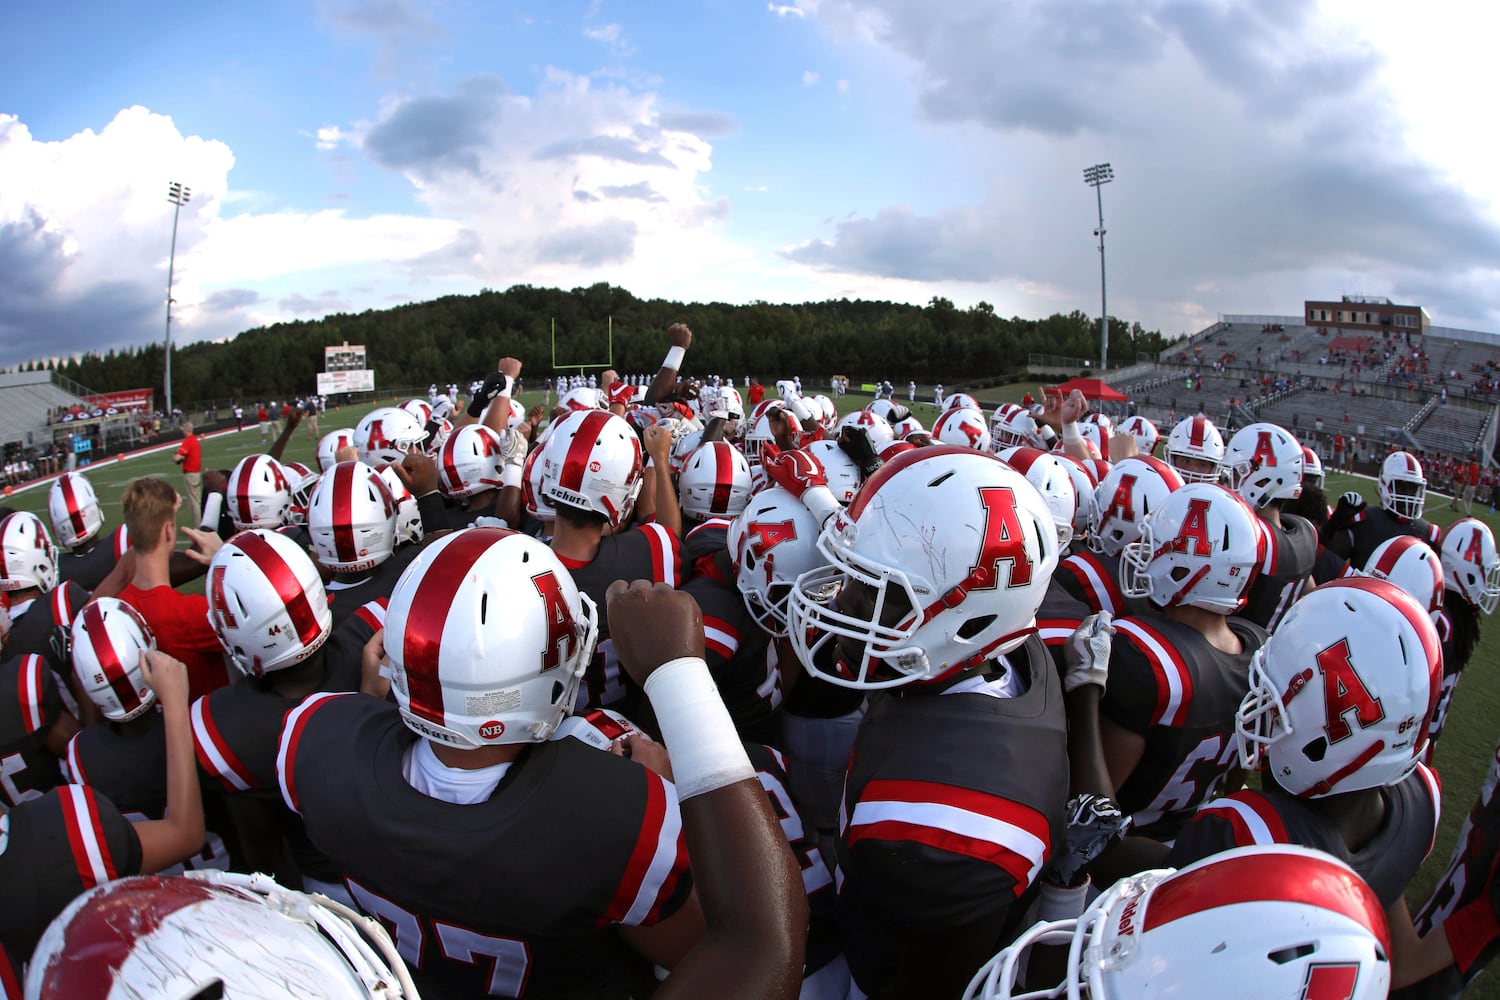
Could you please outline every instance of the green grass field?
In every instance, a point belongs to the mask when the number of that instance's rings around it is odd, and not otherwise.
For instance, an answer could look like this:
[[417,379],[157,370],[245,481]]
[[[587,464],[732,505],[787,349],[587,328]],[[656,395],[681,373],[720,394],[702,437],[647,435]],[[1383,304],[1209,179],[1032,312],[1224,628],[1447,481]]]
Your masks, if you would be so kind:
[[[1482,638],[1460,684],[1436,761],[1444,791],[1441,829],[1436,848],[1407,894],[1414,911],[1423,901],[1446,866],[1459,829],[1484,780],[1500,728],[1500,681],[1494,666],[1500,655],[1500,629],[1486,622]],[[98,493],[109,525],[120,522],[119,497],[128,480],[140,475],[160,475],[181,488],[181,481],[170,450],[121,462],[109,460],[84,468]],[[204,459],[207,467],[229,468],[246,455],[264,450],[257,430],[253,424],[243,432],[224,435],[204,442]],[[1376,503],[1375,484],[1366,479],[1330,472],[1326,489],[1331,499],[1350,489],[1360,491],[1371,503]],[[46,521],[47,488],[30,489],[2,501],[19,509],[33,511]],[[287,461],[300,461],[316,468],[315,442],[299,427],[284,456]],[[322,433],[341,427],[353,427],[371,406],[330,411],[319,420]],[[1462,514],[1446,510],[1447,498],[1430,495],[1426,511],[1427,518],[1445,528]],[[1026,391],[1036,392],[1036,385],[1018,383],[983,392],[985,399],[1019,400]],[[1467,996],[1500,998],[1500,977],[1486,977],[1475,984]],[[866,404],[870,396],[852,393],[835,399],[841,414]],[[929,427],[939,411],[929,402],[917,402],[914,413]],[[1500,534],[1500,518],[1477,506],[1474,512]],[[528,393],[522,401],[528,406],[540,401],[539,394]],[[898,401],[905,403],[904,392],[898,392]]]

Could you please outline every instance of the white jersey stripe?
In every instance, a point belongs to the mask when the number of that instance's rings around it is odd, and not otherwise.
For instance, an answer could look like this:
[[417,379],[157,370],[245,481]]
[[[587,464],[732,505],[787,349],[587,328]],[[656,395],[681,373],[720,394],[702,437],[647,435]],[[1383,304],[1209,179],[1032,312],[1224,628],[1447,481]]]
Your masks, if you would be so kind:
[[1223,798],[1206,804],[1200,811],[1227,811],[1236,813],[1241,819],[1256,845],[1277,844],[1276,839],[1262,817],[1250,804],[1233,798]]
[[215,773],[237,790],[244,791],[249,790],[250,784],[228,763],[203,718],[205,696],[193,701],[190,712],[195,744],[205,757],[213,766]]
[[1183,668],[1178,662],[1172,651],[1165,647],[1154,634],[1128,618],[1121,618],[1114,621],[1115,628],[1133,636],[1155,662],[1167,685],[1168,691],[1167,703],[1159,721],[1171,725],[1184,711],[1183,699],[1185,687],[1182,674]]
[[1049,846],[1026,829],[997,818],[946,804],[875,800],[857,802],[849,825],[850,829],[883,822],[898,822],[956,834],[996,845],[1024,858],[1029,864],[1027,883],[1033,882],[1039,872]]
[[657,836],[656,851],[632,903],[620,923],[626,925],[638,925],[649,916],[661,893],[664,881],[674,872],[678,856],[678,842],[682,827],[679,801],[672,783],[663,779],[662,783],[665,793],[665,805],[661,826]]

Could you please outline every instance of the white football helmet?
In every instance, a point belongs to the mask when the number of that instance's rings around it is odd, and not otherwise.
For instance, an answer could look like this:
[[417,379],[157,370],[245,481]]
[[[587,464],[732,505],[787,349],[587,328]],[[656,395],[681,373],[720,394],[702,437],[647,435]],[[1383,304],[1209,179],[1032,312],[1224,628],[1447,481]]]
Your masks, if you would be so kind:
[[774,637],[787,637],[787,602],[798,577],[809,570],[825,565],[825,561],[817,546],[819,527],[817,520],[801,501],[783,488],[772,485],[755,494],[746,508],[731,524],[727,532],[727,546],[733,560],[738,588],[749,613],[766,632]]
[[1292,435],[1278,425],[1261,422],[1247,425],[1233,434],[1226,448],[1223,464],[1230,472],[1230,486],[1256,510],[1276,500],[1294,500],[1301,496],[1304,468],[1301,445]]
[[816,457],[822,465],[828,480],[828,486],[838,501],[847,507],[863,481],[862,472],[850,456],[841,449],[836,440],[826,439],[810,443],[804,450]]
[[400,408],[411,415],[423,426],[433,419],[434,413],[432,405],[424,399],[414,398],[402,403]]
[[1323,465],[1320,458],[1315,450],[1307,446],[1302,446],[1304,487],[1323,488],[1325,480],[1325,474]]
[[441,455],[442,448],[453,435],[456,429],[452,421],[445,417],[434,419],[431,436],[427,438],[424,450],[429,455],[435,458]]
[[1159,431],[1155,424],[1144,416],[1136,415],[1127,418],[1117,426],[1117,432],[1127,433],[1136,439],[1139,456],[1149,456],[1153,454],[1160,437]]
[[402,481],[391,465],[387,464],[379,468],[378,473],[390,492],[396,507],[396,521],[395,536],[397,544],[410,543],[419,543],[423,537],[423,527],[417,500]]
[[743,455],[732,445],[721,440],[698,446],[684,463],[678,482],[682,513],[701,519],[716,517],[736,518],[749,502],[752,486],[750,467]]
[[542,454],[541,497],[555,507],[561,504],[602,515],[611,528],[617,528],[627,520],[642,486],[644,468],[640,440],[626,420],[606,411],[586,410],[571,413],[560,419]]
[[817,394],[807,399],[818,411],[818,422],[827,431],[833,431],[836,427],[839,419],[839,415],[836,406],[831,398],[822,394]]
[[[1033,448],[1009,448],[1001,460],[1024,475],[1038,491],[1047,505],[1057,526],[1059,549],[1064,551],[1074,538],[1075,522],[1079,517],[1079,499],[1066,463],[1052,453]],[[1086,522],[1092,517],[1086,510],[1082,519]]]
[[583,386],[570,390],[559,399],[557,405],[575,412],[608,409],[608,398],[606,393],[600,389]]
[[941,408],[945,412],[955,409],[963,409],[980,411],[981,407],[972,395],[965,393],[958,392],[950,394],[944,398]]
[[97,496],[90,482],[82,473],[64,471],[53,483],[49,491],[48,508],[53,530],[59,543],[66,548],[73,549],[88,543],[98,535],[105,522]]
[[725,410],[728,421],[743,421],[746,413],[742,398],[738,390],[731,386],[724,386],[719,389],[719,406]]
[[0,593],[36,588],[45,593],[52,591],[58,583],[58,565],[56,549],[45,526],[39,518],[28,512],[16,511],[0,519]]
[[320,474],[312,471],[308,466],[299,462],[282,463],[282,468],[287,480],[292,502],[287,514],[289,523],[301,525],[306,523],[307,510],[311,494],[320,479]]
[[1382,507],[1391,514],[1410,519],[1421,518],[1424,509],[1426,480],[1420,463],[1416,457],[1405,451],[1396,451],[1387,456],[1382,463],[1378,484],[1378,494]]
[[1411,535],[1400,535],[1388,539],[1375,548],[1367,559],[1363,568],[1364,575],[1390,582],[1410,596],[1431,615],[1436,623],[1443,606],[1444,577],[1440,556],[1424,541]]
[[33,1000],[86,996],[106,1000],[140,997],[185,998],[213,995],[229,998],[293,997],[303,1000],[414,1000],[419,995],[387,931],[379,922],[326,897],[288,890],[268,876],[204,870],[180,876],[134,876],[99,885],[76,897],[48,926],[27,969],[24,997]]
[[[1091,499],[1099,483],[1092,468],[1082,460],[1063,451],[1048,451],[1062,462],[1073,483],[1075,494],[1079,499],[1074,520],[1074,537],[1079,538],[1084,536],[1090,527],[1093,515]],[[1001,452],[1000,459],[1006,460],[1008,452]]]
[[226,503],[230,517],[237,530],[261,528],[273,529],[290,523],[290,513],[293,503],[290,484],[281,463],[267,454],[253,454],[241,459],[229,476],[226,491]]
[[874,400],[867,405],[864,409],[868,412],[872,413],[889,423],[893,424],[902,419],[904,415],[909,415],[908,408],[896,402],[892,399],[882,397]]
[[[890,424],[894,440],[904,439],[909,434],[926,432],[926,428],[916,416],[910,414],[904,418]],[[993,430],[992,432],[992,446],[993,444]]]
[[991,443],[991,435],[982,413],[977,409],[959,409],[946,410],[933,425],[932,435],[935,441],[939,443],[989,452]]
[[318,564],[337,572],[360,572],[381,564],[393,554],[397,539],[397,503],[383,477],[363,462],[344,462],[334,466],[319,482],[310,502],[307,527]]
[[854,411],[842,417],[836,426],[839,430],[847,426],[864,427],[869,433],[874,450],[878,453],[896,438],[890,423],[876,413],[868,410]]
[[555,510],[541,492],[543,472],[546,466],[541,459],[546,446],[544,442],[530,451],[523,466],[522,493],[522,501],[523,507],[528,516],[550,524],[555,518]]
[[594,602],[578,590],[570,573],[546,545],[530,536],[500,528],[469,528],[444,537],[424,549],[400,577],[391,596],[386,621],[385,648],[390,660],[392,690],[406,726],[422,737],[460,749],[548,740],[572,707],[582,675],[594,652],[598,621]]
[[351,447],[355,446],[354,438],[355,430],[351,428],[341,428],[329,432],[320,438],[317,450],[317,457],[321,471],[326,471],[338,462],[337,452],[346,447]]
[[1018,404],[1004,403],[997,408],[991,420],[992,443],[997,451],[1007,447],[1027,447],[1047,450],[1037,424],[1027,408]]
[[501,475],[504,462],[502,442],[498,434],[487,426],[478,423],[466,425],[453,434],[443,446],[438,463],[441,488],[446,495],[456,499],[468,497],[486,490],[498,489],[503,485]]
[[393,462],[400,462],[406,453],[422,451],[426,438],[425,426],[409,413],[396,407],[382,407],[371,411],[360,420],[355,430],[353,442],[359,453],[359,459],[374,467]]
[[101,597],[85,606],[72,622],[72,653],[74,669],[86,695],[106,719],[119,722],[129,721],[145,713],[156,701],[155,691],[145,682],[141,664],[143,653],[156,648],[154,636],[145,619],[130,605],[111,597]]
[[1170,493],[1163,505],[1141,523],[1141,538],[1124,546],[1121,552],[1120,581],[1124,596],[1150,598],[1158,607],[1189,606],[1229,615],[1243,606],[1251,583],[1265,559],[1267,541],[1262,523],[1241,497],[1216,484],[1191,482]]
[[1109,417],[1096,411],[1090,411],[1078,424],[1078,428],[1084,439],[1092,443],[1097,451],[1099,457],[1107,461],[1110,457],[1109,441],[1114,431],[1113,424]]
[[1442,536],[1441,557],[1445,586],[1458,592],[1462,598],[1489,616],[1500,603],[1500,559],[1492,531],[1483,521],[1467,517],[1454,522]]
[[1167,496],[1183,485],[1177,471],[1162,460],[1150,456],[1143,455],[1127,458],[1114,465],[1092,494],[1092,520],[1088,540],[1089,549],[1100,554],[1118,555],[1124,547],[1140,538],[1142,525],[1146,519],[1165,504]]
[[794,440],[800,440],[805,428],[795,412],[788,408],[780,401],[773,400],[769,406],[762,404],[756,408],[744,437],[744,453],[752,466],[759,466],[762,447],[767,443],[775,443],[771,419],[774,412],[782,412],[788,422]]
[[1193,416],[1181,420],[1169,434],[1165,452],[1166,461],[1174,467],[1185,482],[1218,482],[1220,465],[1223,461],[1225,446],[1221,433],[1207,417]]
[[526,409],[518,399],[511,397],[509,400],[509,412],[506,424],[506,429],[514,429],[525,421],[527,416]]
[[[1059,557],[1058,536],[1049,507],[1025,477],[989,453],[938,445],[903,453],[869,479],[849,507],[829,520],[817,543],[830,565],[801,574],[792,592],[788,612],[790,642],[806,670],[842,687],[877,689],[944,678],[1014,649],[1036,631],[1036,615]],[[836,643],[831,664],[818,665],[818,652],[829,642]],[[825,599],[831,585],[840,588],[834,604]]]
[[1430,617],[1410,596],[1387,581],[1351,576],[1327,583],[1294,603],[1268,641],[1250,660],[1250,688],[1236,715],[1239,760],[1248,771],[1258,768],[1264,758],[1276,783],[1290,794],[1311,798],[1398,783],[1411,773],[1427,749],[1429,726],[1440,690],[1443,672],[1440,640]]
[[[1293,844],[1236,848],[1218,853],[1174,873],[1169,869],[1149,871],[1123,879],[1100,895],[1079,918],[1035,924],[978,971],[964,994],[965,1000],[1084,1000],[1125,1000],[1150,997],[1231,1000],[1304,1000],[1335,996],[1343,1000],[1384,1000],[1390,984],[1390,934],[1380,899],[1352,869],[1329,855]],[[1032,947],[1055,946],[1067,949],[1066,980],[1054,986],[1025,990],[1017,981],[1023,979]]]
[[331,631],[332,617],[322,580],[310,556],[294,540],[275,531],[256,529],[241,532],[223,544],[209,565],[207,584],[208,616],[230,661],[245,674],[256,677],[301,663],[321,648]]
[[[674,437],[671,451],[669,455],[669,464],[671,472],[674,477],[679,477],[692,454],[697,451],[702,444],[703,430],[693,430]],[[672,421],[680,426],[681,421]]]

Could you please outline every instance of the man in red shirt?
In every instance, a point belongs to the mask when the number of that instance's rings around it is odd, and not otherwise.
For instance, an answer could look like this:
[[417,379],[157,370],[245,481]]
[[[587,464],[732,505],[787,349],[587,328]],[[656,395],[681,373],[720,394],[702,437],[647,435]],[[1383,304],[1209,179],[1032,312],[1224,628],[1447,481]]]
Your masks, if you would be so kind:
[[201,514],[201,447],[191,421],[184,421],[182,425],[184,440],[174,455],[174,461],[182,467],[186,490],[194,525],[200,524]]
[[267,441],[268,431],[269,412],[263,403],[258,406],[257,415],[261,439],[263,444]]
[[752,407],[763,401],[765,393],[764,388],[756,378],[749,388],[749,399]]
[[[123,519],[129,533],[134,561],[133,579],[117,597],[137,610],[152,628],[159,649],[182,661],[187,667],[192,701],[226,684],[228,679],[222,647],[209,621],[207,599],[201,594],[183,594],[171,588],[170,565],[176,534],[176,513],[181,500],[166,481],[153,477],[140,477],[129,483],[122,496]],[[222,543],[217,533],[181,528],[194,545],[186,554],[206,567]]]

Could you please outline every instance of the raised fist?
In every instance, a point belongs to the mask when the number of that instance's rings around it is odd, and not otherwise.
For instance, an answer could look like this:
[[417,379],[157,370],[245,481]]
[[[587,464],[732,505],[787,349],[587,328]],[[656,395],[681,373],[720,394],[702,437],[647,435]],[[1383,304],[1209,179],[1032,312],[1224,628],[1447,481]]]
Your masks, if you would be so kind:
[[828,483],[826,472],[821,462],[816,456],[801,450],[779,451],[768,455],[763,445],[761,464],[769,479],[800,499],[810,489],[820,486],[826,487]]
[[611,406],[617,405],[626,406],[631,402],[635,394],[635,388],[627,382],[617,381],[608,387],[608,400]]
[[619,580],[611,584],[606,593],[606,605],[612,640],[621,665],[636,683],[643,685],[649,675],[666,662],[685,657],[704,658],[704,635],[701,609],[690,593],[673,589],[670,585],[640,580],[629,583]]
[[670,345],[686,349],[690,346],[692,338],[692,331],[685,323],[674,323],[667,329]]

